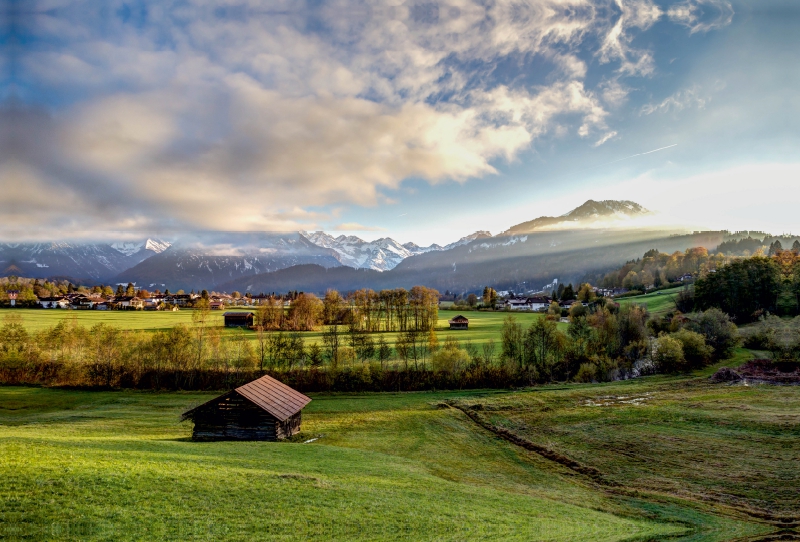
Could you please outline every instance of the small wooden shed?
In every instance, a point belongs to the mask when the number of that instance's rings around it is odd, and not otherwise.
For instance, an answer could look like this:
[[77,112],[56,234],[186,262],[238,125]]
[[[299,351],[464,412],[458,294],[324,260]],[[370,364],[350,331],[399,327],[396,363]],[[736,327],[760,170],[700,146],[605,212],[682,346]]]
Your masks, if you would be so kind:
[[254,316],[252,312],[240,311],[228,311],[223,314],[224,320],[224,325],[227,327],[249,327],[253,325],[254,321]]
[[269,376],[262,377],[187,411],[182,415],[181,420],[191,419],[194,423],[192,440],[263,440],[272,441],[287,438],[299,431],[301,422],[301,411],[312,399]]
[[468,324],[469,320],[462,315],[458,315],[448,321],[451,330],[468,330]]

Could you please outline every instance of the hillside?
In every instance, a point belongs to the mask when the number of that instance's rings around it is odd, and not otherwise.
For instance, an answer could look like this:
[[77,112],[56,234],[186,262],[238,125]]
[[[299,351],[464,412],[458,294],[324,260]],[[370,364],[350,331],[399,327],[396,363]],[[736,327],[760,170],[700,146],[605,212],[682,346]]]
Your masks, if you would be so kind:
[[265,273],[216,284],[217,290],[263,292],[297,290],[322,293],[329,288],[347,291],[363,288],[379,289],[425,285],[441,291],[480,291],[485,285],[516,291],[536,290],[556,278],[563,282],[578,282],[588,274],[604,273],[641,254],[654,247],[666,253],[698,246],[712,248],[722,241],[724,233],[714,232],[675,236],[667,232],[650,232],[580,230],[540,232],[523,236],[495,237],[489,240],[479,240],[447,251],[426,253],[408,258],[392,270],[381,272],[348,268],[326,269],[320,266],[298,266],[271,273]]
[[143,241],[132,242],[128,241],[107,243],[79,242],[4,243],[0,243],[0,273],[4,275],[14,274],[34,278],[43,278],[56,276],[69,277],[75,280],[107,281],[119,273],[136,265],[169,248],[170,243],[160,240],[148,239]]

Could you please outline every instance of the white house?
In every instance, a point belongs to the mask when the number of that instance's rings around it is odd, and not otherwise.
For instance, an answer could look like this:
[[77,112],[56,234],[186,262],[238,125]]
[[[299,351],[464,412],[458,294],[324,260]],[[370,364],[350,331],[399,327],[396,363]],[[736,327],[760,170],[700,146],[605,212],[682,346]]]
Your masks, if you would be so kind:
[[68,308],[70,303],[68,299],[62,296],[56,297],[45,297],[39,298],[39,304],[42,308],[49,309],[64,309]]

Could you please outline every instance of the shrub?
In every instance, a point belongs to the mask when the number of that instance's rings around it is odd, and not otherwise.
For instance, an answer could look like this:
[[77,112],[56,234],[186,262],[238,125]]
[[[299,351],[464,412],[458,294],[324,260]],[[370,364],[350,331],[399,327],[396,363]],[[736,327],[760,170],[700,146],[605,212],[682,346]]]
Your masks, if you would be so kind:
[[730,357],[734,348],[739,344],[739,337],[738,328],[731,320],[729,315],[716,308],[712,308],[704,312],[697,313],[691,316],[686,326],[687,329],[699,333],[704,336],[707,344],[713,348],[716,359],[724,359]]
[[670,373],[683,371],[687,369],[682,343],[677,339],[668,335],[663,335],[654,341],[653,352],[653,360],[658,366],[662,372]]
[[584,363],[580,365],[580,366],[574,378],[575,381],[578,382],[588,383],[596,381],[597,375],[597,370],[596,366],[592,363]]
[[683,329],[670,336],[680,341],[685,359],[689,366],[695,368],[703,367],[711,360],[713,352],[713,348],[706,344],[705,338],[699,333],[687,329]]

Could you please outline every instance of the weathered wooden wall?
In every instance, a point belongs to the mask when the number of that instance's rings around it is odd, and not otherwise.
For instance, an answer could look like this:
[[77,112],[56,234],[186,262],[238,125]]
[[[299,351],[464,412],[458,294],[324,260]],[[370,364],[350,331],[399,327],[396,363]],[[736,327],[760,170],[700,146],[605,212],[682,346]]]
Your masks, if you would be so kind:
[[221,397],[215,402],[209,404],[195,412],[192,417],[194,422],[193,440],[276,440],[286,438],[299,431],[301,416],[299,412],[284,422],[281,422],[264,410],[255,405],[234,391]]

